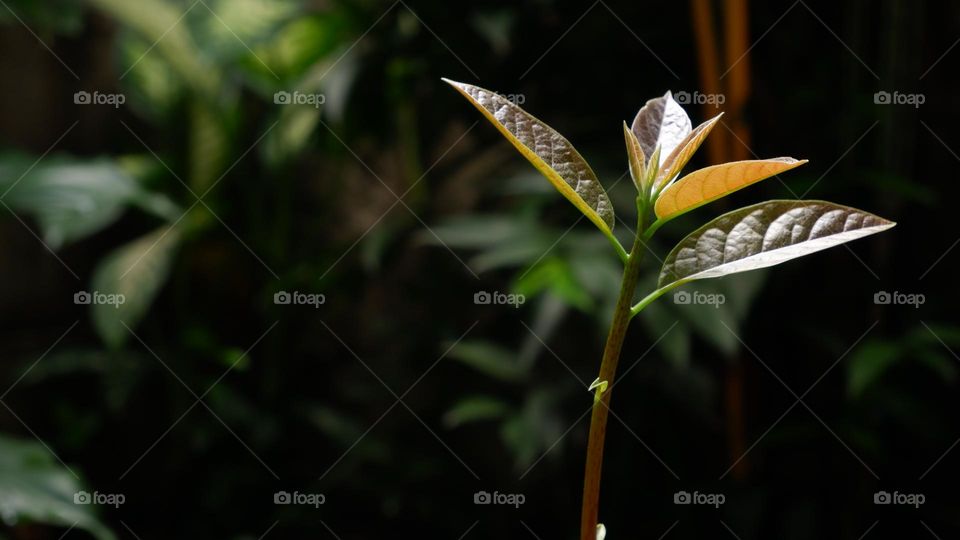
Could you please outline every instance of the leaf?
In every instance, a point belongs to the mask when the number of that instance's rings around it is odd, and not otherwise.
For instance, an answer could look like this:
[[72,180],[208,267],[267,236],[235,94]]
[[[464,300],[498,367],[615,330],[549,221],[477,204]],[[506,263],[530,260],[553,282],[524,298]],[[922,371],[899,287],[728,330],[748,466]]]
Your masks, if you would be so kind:
[[847,363],[847,393],[854,398],[859,398],[871,386],[895,365],[902,358],[903,350],[894,344],[882,341],[869,340],[858,346]]
[[615,220],[613,207],[608,196],[590,166],[566,138],[504,97],[490,91],[471,85],[443,79],[471,102],[554,186],[565,197],[569,200],[589,219],[608,236],[612,235]]
[[658,165],[662,165],[668,156],[687,136],[691,131],[691,121],[681,106],[676,102],[669,91],[664,96],[650,100],[640,109],[633,122],[631,128],[640,143],[642,150],[649,160],[658,145],[662,148],[661,156]]
[[712,278],[774,265],[891,228],[895,223],[866,212],[826,201],[774,200],[733,211],[717,218],[684,238],[665,259],[658,284],[662,291],[692,280]]
[[127,206],[136,206],[165,219],[175,219],[178,214],[178,207],[165,196],[147,191],[117,163],[104,159],[81,161],[61,156],[49,157],[33,166],[34,160],[25,156],[11,155],[0,158],[0,189],[6,202],[13,209],[33,216],[41,228],[44,241],[54,250],[69,242],[82,239],[98,232],[118,219]]
[[[162,0],[140,0],[136,2],[130,2],[126,0],[90,0],[92,4],[122,24],[133,29],[146,41],[155,45],[157,52],[164,58],[185,84],[189,85],[197,92],[211,99],[215,98],[221,92],[220,75],[215,66],[203,60],[204,56],[191,35],[187,25],[180,23],[185,14],[181,6]],[[136,69],[136,66],[123,66],[121,70]]]
[[645,172],[645,164],[646,158],[638,140],[625,121],[623,127],[624,131],[624,135],[628,153],[628,163],[631,176],[636,187],[642,193],[646,193],[646,186],[644,186]]
[[527,368],[518,362],[516,353],[485,341],[473,341],[465,340],[454,345],[447,354],[449,358],[462,362],[482,373],[504,381],[518,381],[525,377]]
[[444,424],[449,428],[454,428],[468,423],[499,418],[503,417],[511,409],[508,405],[498,398],[490,396],[474,396],[465,398],[456,403],[443,417]]
[[804,164],[808,160],[798,160],[788,157],[770,159],[738,161],[707,167],[690,173],[663,190],[655,204],[655,212],[658,218],[666,220],[703,205],[762,180]]
[[103,341],[111,348],[119,348],[130,335],[126,327],[133,329],[144,316],[168,276],[173,257],[179,244],[179,234],[173,228],[163,227],[117,249],[106,256],[94,270],[90,294],[97,293],[117,299],[122,295],[122,302],[91,302],[93,325]]
[[75,504],[74,499],[75,495],[82,492],[84,487],[70,471],[56,462],[50,451],[37,442],[0,436],[0,516],[7,525],[15,525],[21,522],[38,522],[68,528],[78,528],[86,531],[99,540],[114,540],[116,536],[94,515],[95,505]]
[[712,130],[723,114],[723,112],[711,119],[706,121],[690,132],[682,142],[672,151],[667,156],[663,161],[663,165],[655,185],[655,189],[661,189],[677,176]]

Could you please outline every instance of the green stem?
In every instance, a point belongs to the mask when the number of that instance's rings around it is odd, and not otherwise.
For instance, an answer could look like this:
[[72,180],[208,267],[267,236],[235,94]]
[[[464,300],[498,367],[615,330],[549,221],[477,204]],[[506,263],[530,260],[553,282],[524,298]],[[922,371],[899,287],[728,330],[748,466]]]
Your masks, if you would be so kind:
[[596,533],[599,509],[599,492],[607,421],[613,381],[628,326],[633,315],[631,305],[639,276],[640,264],[646,251],[646,205],[641,204],[636,237],[630,253],[626,260],[626,265],[612,323],[604,351],[598,380],[600,384],[596,391],[592,412],[584,479],[581,527],[581,540],[596,540]]

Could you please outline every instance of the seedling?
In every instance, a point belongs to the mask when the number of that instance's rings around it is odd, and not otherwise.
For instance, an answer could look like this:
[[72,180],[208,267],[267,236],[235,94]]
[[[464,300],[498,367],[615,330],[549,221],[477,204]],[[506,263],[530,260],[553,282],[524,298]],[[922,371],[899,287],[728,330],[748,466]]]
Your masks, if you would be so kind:
[[888,229],[896,223],[854,208],[817,200],[771,200],[726,213],[691,233],[672,249],[663,262],[657,287],[634,305],[634,298],[641,263],[653,234],[671,219],[755,183],[806,163],[789,157],[739,161],[710,166],[679,177],[682,169],[720,119],[721,114],[692,129],[690,118],[669,93],[646,102],[630,125],[623,125],[630,174],[637,189],[637,230],[629,253],[612,233],[615,221],[613,205],[593,170],[567,139],[505,97],[479,87],[443,79],[472,103],[535,167],[607,237],[624,264],[622,283],[597,378],[590,387],[594,394],[583,490],[581,540],[600,540],[607,532],[598,521],[598,501],[607,419],[617,365],[629,321],[658,297],[685,283],[768,267]]

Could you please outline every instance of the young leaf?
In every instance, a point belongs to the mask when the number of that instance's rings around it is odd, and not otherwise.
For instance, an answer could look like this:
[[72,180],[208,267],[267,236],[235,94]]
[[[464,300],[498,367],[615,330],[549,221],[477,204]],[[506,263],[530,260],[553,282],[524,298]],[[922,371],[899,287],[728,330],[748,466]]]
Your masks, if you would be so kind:
[[824,201],[774,200],[736,210],[719,217],[690,234],[677,245],[666,258],[661,271],[658,286],[662,289],[698,279],[712,278],[771,266],[891,228],[895,223],[863,211]]
[[760,160],[751,160],[731,162],[704,168],[693,172],[680,179],[665,189],[658,198],[655,204],[655,213],[659,219],[668,219],[708,203],[757,182],[806,163],[806,160],[798,160],[788,157]]
[[665,159],[686,137],[691,131],[691,122],[685,111],[672,97],[669,91],[664,96],[650,100],[640,109],[633,122],[631,128],[638,140],[646,156],[651,157],[658,144],[662,149],[659,164],[663,164]]
[[634,183],[637,188],[641,193],[645,193],[646,186],[642,185],[644,184],[645,169],[644,167],[646,159],[645,155],[636,137],[625,122],[623,125],[626,147],[627,145],[629,170]]
[[662,168],[654,187],[656,189],[661,189],[671,181],[684,167],[722,116],[723,113],[720,114],[711,119],[704,122],[691,131],[681,143],[672,151],[667,156],[664,160]]
[[607,195],[592,169],[571,143],[557,132],[506,98],[490,91],[471,85],[443,79],[471,102],[551,183],[606,235],[610,236],[615,222],[613,207]]

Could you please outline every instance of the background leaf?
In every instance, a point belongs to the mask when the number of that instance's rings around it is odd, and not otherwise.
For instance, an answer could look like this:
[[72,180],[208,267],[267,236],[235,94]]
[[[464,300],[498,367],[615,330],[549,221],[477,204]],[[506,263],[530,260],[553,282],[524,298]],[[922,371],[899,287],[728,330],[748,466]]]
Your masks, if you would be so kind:
[[90,236],[116,221],[129,205],[135,206],[166,219],[176,219],[178,207],[165,196],[147,191],[115,161],[104,159],[82,161],[60,156],[47,158],[34,165],[34,159],[20,155],[8,155],[0,159],[0,190],[5,191],[4,201],[13,209],[33,216],[41,228],[44,241],[54,249],[70,242]]
[[179,242],[179,235],[174,228],[163,227],[119,248],[105,257],[95,269],[91,285],[92,290],[103,294],[124,294],[124,303],[117,305],[100,303],[91,305],[93,323],[99,335],[109,347],[118,348],[129,338],[129,332],[124,325],[133,329],[145,314],[168,276],[171,264]]
[[79,480],[68,470],[56,462],[50,451],[37,442],[0,435],[0,515],[6,523],[13,524],[23,521],[32,521],[59,526],[85,530],[99,540],[114,540],[114,534],[98,520],[94,513],[95,506],[75,504],[74,495],[84,489]]

